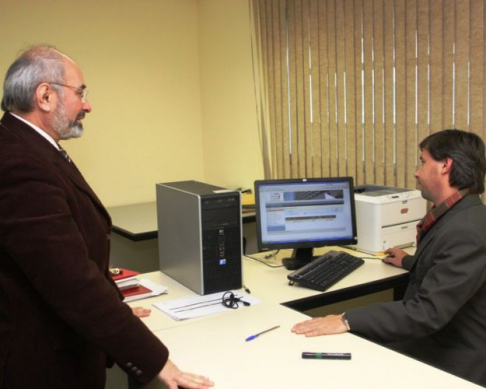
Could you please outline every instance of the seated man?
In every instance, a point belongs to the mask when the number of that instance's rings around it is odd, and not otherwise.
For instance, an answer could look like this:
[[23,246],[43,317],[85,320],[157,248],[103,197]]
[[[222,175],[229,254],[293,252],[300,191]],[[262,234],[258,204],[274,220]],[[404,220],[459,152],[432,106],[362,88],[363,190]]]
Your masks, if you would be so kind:
[[309,336],[341,333],[349,331],[363,336],[478,384],[486,386],[486,286],[486,207],[479,196],[484,190],[486,163],[484,142],[475,134],[457,130],[445,130],[428,136],[420,143],[421,155],[421,165],[415,174],[422,196],[433,203],[433,207],[418,225],[418,245],[414,256],[407,256],[403,250],[395,249],[386,250],[390,255],[384,261],[410,270],[410,281],[402,301],[376,304],[351,310],[341,315],[331,315],[306,321],[293,326],[292,332]]

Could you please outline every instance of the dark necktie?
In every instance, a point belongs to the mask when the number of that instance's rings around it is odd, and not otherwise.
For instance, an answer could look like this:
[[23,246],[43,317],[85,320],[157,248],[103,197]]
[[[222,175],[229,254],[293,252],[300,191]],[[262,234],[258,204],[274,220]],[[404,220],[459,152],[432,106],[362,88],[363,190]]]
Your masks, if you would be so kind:
[[63,157],[69,162],[71,162],[71,160],[69,156],[65,150],[60,146],[59,145],[59,150]]

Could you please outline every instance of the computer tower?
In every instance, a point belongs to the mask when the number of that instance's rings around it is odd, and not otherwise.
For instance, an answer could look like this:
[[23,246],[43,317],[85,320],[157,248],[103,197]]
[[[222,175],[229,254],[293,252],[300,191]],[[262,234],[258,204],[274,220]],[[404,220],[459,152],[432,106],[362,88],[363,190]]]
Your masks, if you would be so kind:
[[159,259],[160,270],[190,289],[201,295],[242,288],[242,230],[240,193],[197,181],[181,181],[156,184],[158,233]]

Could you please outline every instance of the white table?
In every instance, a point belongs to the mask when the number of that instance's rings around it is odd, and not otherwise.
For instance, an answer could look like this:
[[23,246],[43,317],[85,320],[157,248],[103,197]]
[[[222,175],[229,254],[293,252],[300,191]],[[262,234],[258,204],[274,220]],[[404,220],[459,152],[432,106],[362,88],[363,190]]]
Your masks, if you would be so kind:
[[[251,289],[251,294],[261,300],[260,304],[247,308],[242,308],[207,317],[176,322],[151,305],[155,302],[164,301],[197,295],[159,271],[143,275],[154,281],[169,287],[169,294],[129,304],[152,308],[152,316],[142,319],[147,325],[170,349],[170,357],[181,369],[209,376],[216,384],[215,388],[245,389],[250,388],[321,388],[329,386],[333,388],[407,389],[411,387],[422,388],[448,388],[455,389],[478,388],[478,386],[349,333],[345,334],[310,338],[293,334],[290,330],[295,323],[308,319],[307,315],[284,306],[292,306],[293,301],[311,300],[329,294],[403,275],[406,271],[389,266],[376,259],[366,259],[364,265],[324,293],[296,286],[289,286],[286,280],[287,269],[281,268],[271,268],[250,259],[244,259],[244,284]],[[352,360],[303,360],[300,354],[305,351],[318,352],[351,352]],[[245,341],[246,337],[277,325],[281,327],[249,342]],[[147,389],[162,388],[162,383],[152,382]]]

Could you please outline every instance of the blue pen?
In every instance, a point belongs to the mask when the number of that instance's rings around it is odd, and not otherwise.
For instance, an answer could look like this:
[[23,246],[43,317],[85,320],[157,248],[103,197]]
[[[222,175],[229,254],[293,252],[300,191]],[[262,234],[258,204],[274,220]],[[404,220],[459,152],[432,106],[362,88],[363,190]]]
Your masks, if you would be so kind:
[[277,325],[279,326],[276,326],[261,332],[248,337],[247,339],[246,337],[246,341],[250,341],[254,339],[263,334],[278,328],[281,326]]

